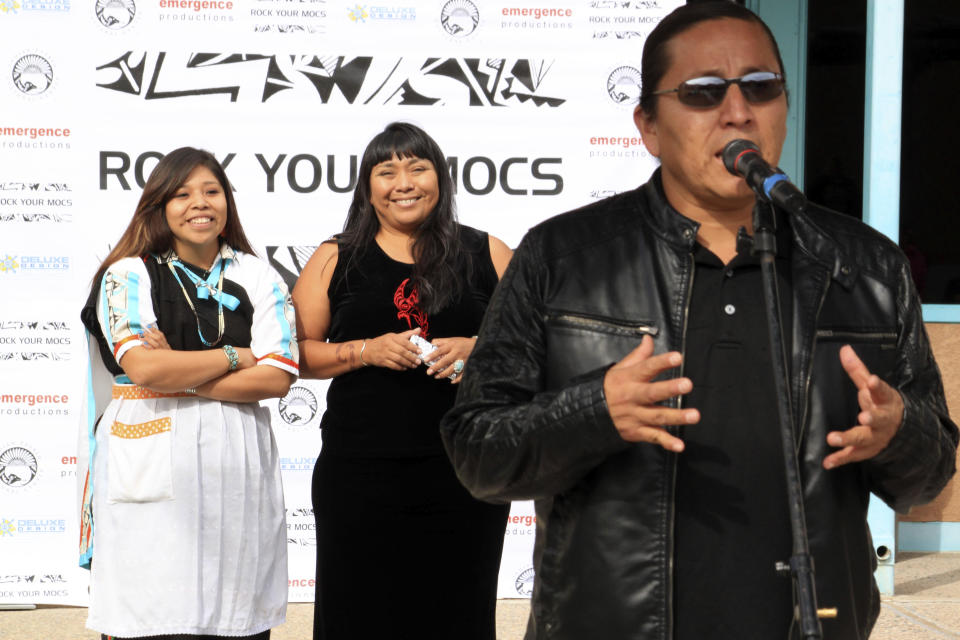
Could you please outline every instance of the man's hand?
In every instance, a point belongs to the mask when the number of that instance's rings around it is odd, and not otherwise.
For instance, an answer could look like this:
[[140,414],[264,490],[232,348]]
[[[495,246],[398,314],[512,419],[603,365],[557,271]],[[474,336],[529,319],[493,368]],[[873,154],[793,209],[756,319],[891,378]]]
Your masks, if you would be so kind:
[[902,424],[904,406],[900,393],[877,376],[872,374],[848,344],[840,349],[841,364],[858,390],[858,400],[861,411],[857,417],[859,424],[845,431],[833,431],[827,434],[827,444],[842,449],[824,458],[823,465],[825,469],[872,458],[887,446]]
[[658,405],[662,401],[688,393],[692,390],[692,382],[687,378],[679,378],[656,382],[651,382],[657,375],[666,370],[678,367],[682,362],[682,354],[674,352],[653,356],[654,342],[650,336],[644,336],[640,345],[624,358],[608,370],[604,378],[603,387],[610,415],[621,437],[626,441],[655,443],[670,451],[679,452],[684,449],[683,441],[666,432],[665,426],[697,423],[701,419],[697,409],[674,409]]

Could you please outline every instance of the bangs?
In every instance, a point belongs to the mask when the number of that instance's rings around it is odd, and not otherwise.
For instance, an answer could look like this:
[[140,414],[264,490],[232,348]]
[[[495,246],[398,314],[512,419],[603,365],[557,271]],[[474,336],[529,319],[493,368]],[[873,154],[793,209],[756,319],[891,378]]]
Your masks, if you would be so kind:
[[390,160],[395,156],[399,159],[417,158],[429,160],[439,169],[444,159],[436,157],[435,146],[431,144],[431,140],[425,136],[421,135],[407,127],[391,127],[381,133],[372,140],[367,149],[367,159],[371,167]]
[[206,151],[189,147],[181,147],[165,155],[160,161],[148,178],[148,184],[156,177],[156,204],[163,206],[173,197],[176,192],[186,181],[191,173],[200,166],[209,169],[225,191],[229,192],[231,188],[224,171],[213,155]]

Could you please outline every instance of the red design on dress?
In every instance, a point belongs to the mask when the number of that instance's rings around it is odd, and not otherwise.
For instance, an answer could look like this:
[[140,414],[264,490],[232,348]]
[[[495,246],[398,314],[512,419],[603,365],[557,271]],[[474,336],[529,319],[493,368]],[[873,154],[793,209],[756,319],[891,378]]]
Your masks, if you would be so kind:
[[394,303],[398,310],[397,319],[406,319],[409,328],[415,328],[414,323],[421,328],[421,337],[428,339],[429,323],[427,314],[418,307],[419,298],[416,286],[411,287],[410,295],[405,295],[405,290],[410,279],[408,278],[401,282],[394,295]]

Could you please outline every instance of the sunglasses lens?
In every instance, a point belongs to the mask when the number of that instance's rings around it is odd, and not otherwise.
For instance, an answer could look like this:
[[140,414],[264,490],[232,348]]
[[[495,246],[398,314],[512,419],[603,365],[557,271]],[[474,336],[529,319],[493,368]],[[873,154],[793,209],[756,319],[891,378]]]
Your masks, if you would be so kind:
[[714,107],[722,104],[730,83],[737,83],[746,99],[751,103],[763,103],[774,99],[783,93],[783,79],[776,73],[763,71],[750,73],[738,79],[727,79],[716,77],[706,77],[694,78],[680,84],[677,90],[677,95],[681,103],[692,107],[703,108]]
[[710,107],[718,105],[722,102],[727,90],[727,83],[721,78],[711,77],[693,78],[681,84],[678,88],[678,98],[681,103],[693,107]]
[[740,83],[740,87],[747,100],[753,103],[760,103],[769,101],[774,99],[783,93],[783,81],[774,74],[764,72],[762,73],[749,74],[741,79]]

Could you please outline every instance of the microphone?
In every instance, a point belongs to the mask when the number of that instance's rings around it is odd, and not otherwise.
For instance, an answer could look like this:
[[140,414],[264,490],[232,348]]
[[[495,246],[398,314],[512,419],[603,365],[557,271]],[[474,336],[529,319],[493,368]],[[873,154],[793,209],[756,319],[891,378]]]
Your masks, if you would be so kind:
[[723,164],[731,174],[743,177],[749,186],[762,198],[771,202],[790,213],[801,213],[805,210],[807,201],[804,195],[779,168],[771,167],[763,158],[757,146],[751,141],[744,139],[736,139],[726,144],[722,152]]

